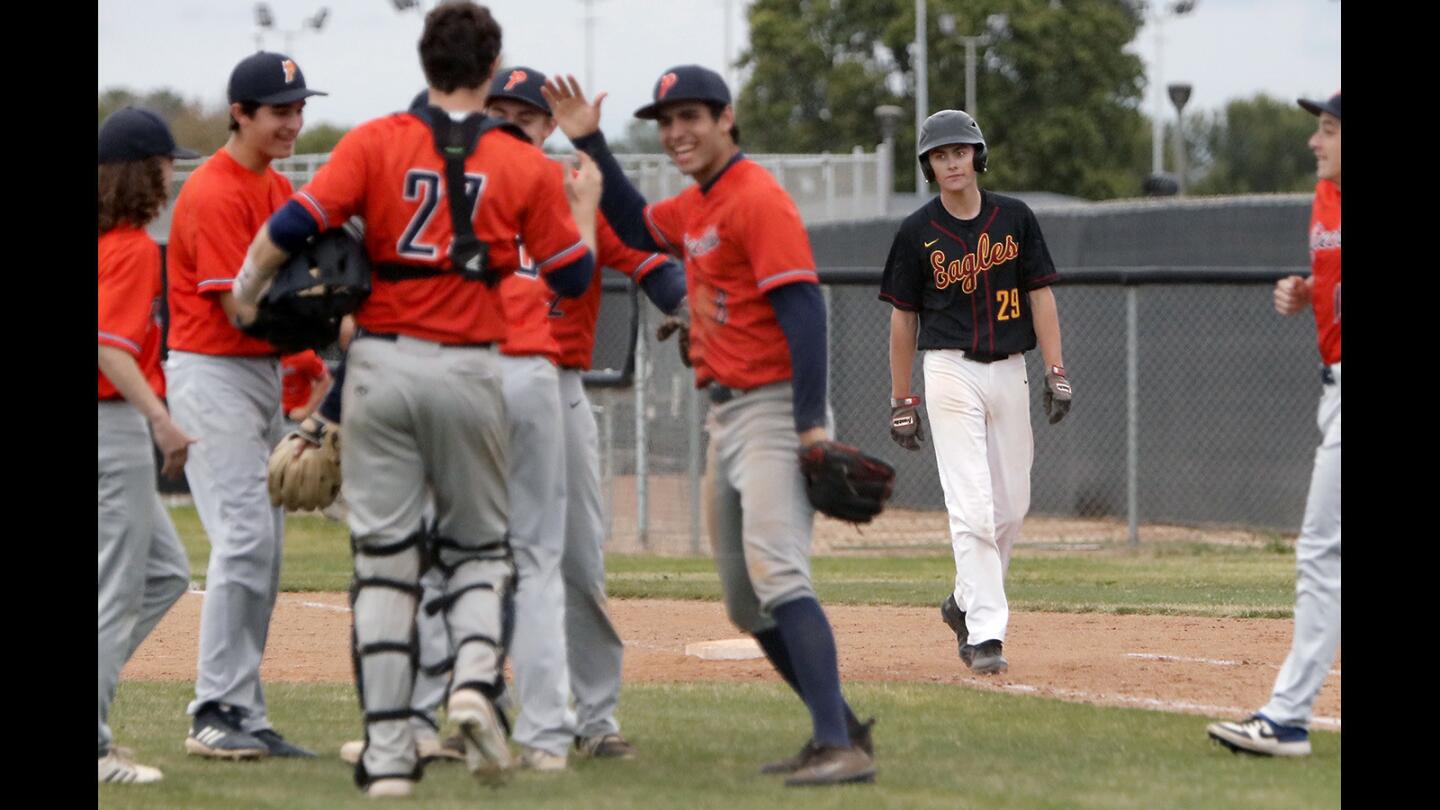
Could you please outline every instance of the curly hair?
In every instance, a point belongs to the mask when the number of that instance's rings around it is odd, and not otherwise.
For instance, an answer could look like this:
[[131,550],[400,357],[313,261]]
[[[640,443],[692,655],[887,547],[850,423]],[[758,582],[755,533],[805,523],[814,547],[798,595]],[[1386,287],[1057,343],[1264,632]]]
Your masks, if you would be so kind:
[[127,223],[137,228],[145,226],[159,214],[165,203],[168,191],[164,181],[164,163],[171,158],[163,156],[155,156],[140,160],[101,164],[98,168],[98,230],[100,234]]
[[502,48],[502,31],[487,7],[464,1],[442,3],[428,13],[418,47],[423,71],[428,84],[441,92],[450,93],[457,89],[483,86],[489,79],[492,67]]

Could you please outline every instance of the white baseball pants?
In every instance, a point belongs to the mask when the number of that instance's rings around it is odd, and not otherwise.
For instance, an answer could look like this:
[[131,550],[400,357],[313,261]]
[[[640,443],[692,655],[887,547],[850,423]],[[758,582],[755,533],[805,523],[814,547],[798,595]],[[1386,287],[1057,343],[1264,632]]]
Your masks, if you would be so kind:
[[1026,369],[1023,353],[989,364],[966,359],[959,350],[929,350],[924,354],[925,405],[947,508],[956,570],[954,597],[965,614],[970,644],[1005,639],[1009,613],[1004,581],[1011,555],[1029,507],[1033,443]]

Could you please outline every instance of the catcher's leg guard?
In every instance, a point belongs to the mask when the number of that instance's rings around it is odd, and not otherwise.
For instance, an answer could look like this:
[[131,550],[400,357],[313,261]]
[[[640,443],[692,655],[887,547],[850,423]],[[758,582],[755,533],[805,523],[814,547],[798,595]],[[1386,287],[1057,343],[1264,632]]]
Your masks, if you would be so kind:
[[425,610],[430,613],[445,612],[454,657],[451,693],[461,689],[475,689],[494,701],[502,691],[504,659],[513,630],[513,597],[517,575],[513,556],[507,540],[480,545],[468,545],[449,538],[434,537],[435,563],[446,576],[445,596],[427,604]]
[[363,789],[378,779],[405,779],[418,782],[423,768],[417,757],[410,720],[416,714],[410,705],[418,658],[418,643],[415,633],[415,616],[421,593],[419,577],[424,564],[424,530],[389,545],[366,547],[351,541],[355,557],[355,579],[350,590],[353,616],[353,651],[357,688],[365,723],[365,747],[355,772],[356,784]]

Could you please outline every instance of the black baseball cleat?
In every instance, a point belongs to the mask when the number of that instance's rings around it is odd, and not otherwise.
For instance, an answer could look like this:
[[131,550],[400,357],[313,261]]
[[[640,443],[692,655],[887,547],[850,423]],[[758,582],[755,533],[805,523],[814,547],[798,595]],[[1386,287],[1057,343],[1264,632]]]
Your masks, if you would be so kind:
[[[820,747],[813,738],[808,740],[799,752],[793,756],[765,764],[759,771],[763,774],[793,774],[807,765],[812,757],[820,752]],[[863,723],[847,721],[848,731],[852,745],[859,748],[874,761],[874,751],[872,729],[877,720],[873,717]]]
[[[941,605],[941,615],[942,619],[956,635],[961,658],[965,658],[965,649],[968,638],[968,631],[966,625],[966,613],[959,608],[952,593]],[[968,667],[970,661],[966,661]]]
[[823,745],[816,748],[803,766],[785,780],[785,786],[816,786],[875,781],[876,769],[873,758],[855,744],[846,749]]
[[293,758],[314,758],[318,755],[311,751],[286,741],[280,734],[273,729],[266,729],[253,733],[253,736],[264,743],[272,757]]
[[968,658],[962,649],[962,658],[973,671],[980,674],[997,674],[1005,672],[1008,668],[1008,662],[1003,656],[1003,642],[996,640],[989,640],[976,645],[965,645],[970,651]]
[[269,756],[270,751],[265,742],[242,730],[240,711],[234,707],[224,708],[221,704],[212,702],[201,705],[194,718],[191,730],[185,741],[185,749],[188,754],[207,758],[236,760],[253,759]]

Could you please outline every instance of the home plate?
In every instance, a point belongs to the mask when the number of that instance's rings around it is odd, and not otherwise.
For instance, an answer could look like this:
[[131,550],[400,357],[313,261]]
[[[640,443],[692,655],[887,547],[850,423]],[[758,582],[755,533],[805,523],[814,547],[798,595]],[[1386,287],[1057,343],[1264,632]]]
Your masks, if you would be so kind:
[[687,644],[684,651],[687,656],[694,656],[704,660],[743,660],[760,658],[764,655],[754,638],[737,638],[731,639],[699,642]]

